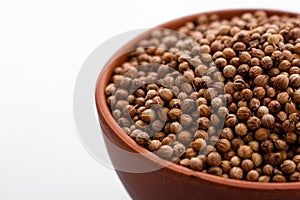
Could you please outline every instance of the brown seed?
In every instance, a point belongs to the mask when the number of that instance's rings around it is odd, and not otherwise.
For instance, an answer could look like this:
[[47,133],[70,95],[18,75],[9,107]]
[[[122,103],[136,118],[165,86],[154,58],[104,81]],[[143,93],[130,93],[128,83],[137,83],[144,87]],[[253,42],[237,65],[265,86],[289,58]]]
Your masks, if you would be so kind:
[[253,152],[250,146],[244,145],[240,147],[239,148],[237,152],[238,156],[242,158],[249,158],[251,157]]
[[193,157],[196,157],[197,156],[197,152],[192,148],[188,148],[185,153],[184,156],[185,158],[189,158],[189,159]]
[[299,172],[295,172],[293,173],[289,176],[289,180],[292,181],[300,181],[300,173]]
[[241,93],[241,94],[243,97],[243,99],[247,100],[251,100],[253,96],[253,92],[249,89],[243,89]]
[[[300,68],[296,66],[292,66],[289,70],[289,73],[290,75],[295,74],[300,74]],[[290,82],[292,81],[291,79]]]
[[276,67],[272,67],[274,68],[269,69],[267,73],[268,76],[272,77],[270,80],[270,83],[274,84],[273,83],[275,79],[275,77],[273,77],[278,75],[279,75],[281,71],[277,68]]
[[210,167],[207,171],[210,175],[211,174],[218,176],[221,176],[222,174],[222,169],[219,167],[214,166]]
[[253,89],[253,93],[254,95],[257,99],[261,99],[265,97],[266,93],[265,89],[262,87],[256,87]]
[[221,163],[222,159],[219,153],[215,152],[212,152],[208,154],[207,159],[207,163],[211,166],[219,166]]
[[183,144],[179,143],[178,143],[174,145],[173,148],[173,152],[175,156],[180,157],[185,153],[185,146]]
[[236,156],[236,155],[235,151],[231,150],[229,151],[228,152],[224,154],[224,159],[229,160],[234,156]]
[[271,176],[273,173],[273,166],[268,164],[266,164],[263,168],[263,172],[266,176],[267,175]]
[[199,171],[203,169],[204,165],[202,160],[197,158],[191,158],[190,162],[189,163],[189,164],[191,168]]
[[254,152],[251,157],[252,162],[253,162],[255,167],[257,167],[261,165],[263,161],[263,160],[262,156],[258,153]]
[[157,155],[161,157],[166,159],[171,158],[173,154],[173,150],[172,147],[171,147],[167,145],[162,145],[157,151]]
[[198,120],[199,128],[204,130],[208,129],[208,128],[210,124],[210,120],[206,117],[200,117]]
[[284,75],[279,75],[277,76],[276,76],[274,84],[275,87],[280,90],[283,90],[287,88],[289,84],[289,80],[288,76]]
[[259,177],[259,173],[255,170],[252,170],[248,172],[246,178],[248,179],[246,180],[253,181],[257,181]]
[[272,45],[267,45],[264,50],[266,55],[268,55],[272,54],[275,49]]
[[147,143],[150,139],[149,135],[147,134],[149,133],[143,132],[139,132],[136,137],[136,142],[141,145],[143,145],[147,144]]
[[247,64],[242,64],[238,66],[238,73],[243,76],[247,76],[249,74],[250,66]]
[[219,139],[216,144],[216,148],[219,152],[224,153],[228,152],[231,148],[231,143],[226,139]]
[[250,53],[252,57],[257,57],[258,59],[262,59],[265,55],[265,54],[262,50],[253,48],[251,50],[250,48]]
[[192,141],[193,137],[192,133],[188,131],[180,131],[182,132],[178,133],[177,137],[178,141],[184,143],[184,144],[188,143]]
[[237,68],[241,63],[240,64],[240,59],[238,57],[234,57],[230,59],[229,64]]
[[253,163],[250,159],[244,159],[241,164],[241,168],[242,168],[244,172],[247,172],[253,169],[254,168],[254,164]]
[[300,103],[300,89],[296,90],[295,90],[292,96],[295,103]]
[[286,92],[282,92],[278,94],[277,97],[277,101],[282,104],[286,104],[288,102],[289,98],[289,94]]
[[296,134],[293,132],[288,132],[287,134],[286,132],[285,138],[284,136],[285,141],[291,144],[297,143],[296,142],[298,137],[297,134]]
[[258,75],[262,75],[263,74],[263,70],[258,66],[254,66],[250,68],[249,72],[249,76],[254,78],[258,76]]
[[273,142],[270,140],[263,140],[265,141],[261,142],[261,150],[266,153],[268,153],[273,152],[274,146]]
[[261,121],[258,117],[252,116],[254,117],[250,117],[247,121],[247,124],[248,128],[252,130],[256,130],[256,129],[260,128],[261,122]]
[[195,76],[193,71],[189,70],[185,71],[184,70],[183,76],[187,81],[191,83],[192,82],[194,81]]
[[293,160],[296,164],[300,163],[300,155],[295,155],[293,158]]
[[242,51],[246,50],[246,45],[242,42],[236,42],[233,46],[232,48],[236,51]]
[[161,141],[165,138],[166,134],[163,132],[158,132],[154,134],[153,137],[154,140],[158,140]]
[[275,113],[280,111],[281,107],[281,105],[277,100],[273,100],[269,102],[268,107],[270,111]]
[[194,135],[195,140],[196,139],[201,138],[205,140],[207,140],[208,136],[207,132],[203,130],[197,130]]
[[298,74],[294,74],[290,75],[289,79],[289,83],[291,87],[296,88],[298,88],[300,85],[300,75]]
[[259,87],[265,87],[268,83],[269,77],[266,75],[258,75],[254,80],[255,85]]
[[274,153],[268,153],[264,155],[264,160],[265,162],[275,166],[281,164],[284,159],[283,154],[281,152],[278,152]]
[[224,49],[224,45],[218,40],[215,41],[211,43],[211,47],[210,47],[213,52],[222,51]]
[[250,61],[251,57],[250,53],[246,51],[243,51],[239,53],[239,59],[241,63],[246,63]]
[[294,47],[294,49],[293,49],[295,53],[300,54],[300,43],[297,43]]
[[273,34],[271,35],[270,35],[268,39],[268,43],[276,45],[283,41],[283,39],[282,35],[278,34]]
[[229,172],[231,178],[236,179],[242,179],[243,177],[243,170],[239,167],[234,167],[230,170],[230,174]]
[[197,112],[201,115],[199,116],[208,117],[209,116],[211,112],[210,108],[206,105],[200,105],[197,110],[199,111]]
[[256,141],[251,141],[247,144],[251,147],[252,150],[256,152],[259,151],[260,146],[258,142]]
[[215,61],[216,66],[222,69],[223,68],[227,65],[227,60],[223,58],[217,58]]
[[232,166],[236,166],[235,167],[240,165],[241,161],[241,160],[238,156],[234,156],[230,159],[230,163]]
[[278,68],[282,71],[287,71],[291,66],[291,65],[290,61],[286,60],[282,60],[279,65]]
[[238,40],[244,43],[249,43],[251,39],[251,36],[249,32],[244,30],[240,31],[237,35],[238,35]]
[[195,149],[193,150],[199,151],[203,150],[206,146],[206,143],[204,139],[200,138],[197,139],[193,142],[192,142],[191,146]]
[[159,140],[152,140],[149,145],[149,149],[152,151],[158,150],[162,144]]
[[287,160],[283,161],[283,162],[280,167],[281,167],[282,172],[287,173],[285,174],[290,174],[294,172],[295,172],[296,166],[296,164],[291,160]]
[[223,72],[224,76],[227,78],[233,78],[236,74],[236,69],[235,67],[231,65],[228,65],[224,67]]
[[271,128],[273,127],[275,123],[275,119],[273,115],[269,114],[267,114],[263,116],[262,119],[262,123],[265,127],[270,129]]
[[237,150],[239,148],[244,145],[244,140],[243,140],[239,138],[234,138],[233,140],[232,138],[231,145],[233,150]]
[[300,116],[299,115],[300,113],[293,113],[289,115],[289,120],[290,120],[296,123],[299,121]]
[[140,117],[144,122],[148,123],[152,121],[156,118],[156,114],[154,110],[150,109],[148,109],[144,110],[140,115]]
[[285,109],[286,113],[290,114],[296,112],[296,106],[294,102],[292,101],[288,102],[287,102],[285,106]]
[[279,150],[284,150],[285,152],[288,148],[288,146],[286,142],[287,141],[282,140],[276,140],[274,143],[276,148]]
[[253,111],[255,111],[260,107],[260,103],[259,99],[255,98],[251,98],[249,104],[248,103],[249,108]]
[[284,56],[282,52],[278,50],[276,50],[272,53],[271,57],[274,62],[279,62],[283,60]]
[[183,112],[179,109],[177,108],[173,108],[168,112],[168,116],[169,116],[171,120],[175,120],[179,119],[182,113]]
[[220,166],[224,174],[225,173],[229,173],[231,168],[231,166],[230,161],[226,160],[222,160],[221,165],[222,166]]
[[258,179],[258,182],[270,182],[270,178],[271,180],[270,176],[264,175],[262,177],[261,175]]
[[179,164],[182,166],[188,167],[189,165],[190,167],[190,159],[186,158],[185,158],[181,160],[180,160]]
[[[237,113],[236,112],[238,108],[238,105],[235,103],[231,103],[231,105],[230,103],[228,107],[229,113]],[[229,116],[231,114],[227,115]]]
[[167,88],[165,88],[160,90],[159,89],[158,95],[165,101],[169,101],[173,98],[173,94],[171,90]]
[[221,131],[220,138],[228,139],[226,140],[232,140],[234,136],[233,133],[232,129],[228,127],[226,127]]
[[230,48],[225,48],[223,51],[223,57],[227,59],[229,59],[233,58],[236,54],[234,50]]
[[280,121],[281,122],[285,121],[287,118],[287,113],[283,111],[281,111],[277,113],[276,116],[276,120]]
[[286,178],[282,175],[275,175],[272,179],[273,182],[286,182]]
[[198,106],[203,105],[207,105],[207,100],[205,98],[201,97],[196,100]]
[[268,139],[268,138],[270,135],[270,131],[268,129],[264,128],[259,128],[255,133],[255,138],[259,141],[263,141],[267,139]]
[[272,98],[276,96],[276,92],[275,88],[271,87],[268,87],[267,85],[267,96]]
[[295,128],[295,123],[291,120],[285,120],[282,124],[282,130],[285,132],[292,132]]
[[235,133],[240,136],[243,136],[247,134],[248,133],[248,129],[246,125],[243,123],[238,123],[235,127]]
[[242,120],[246,120],[250,118],[252,113],[251,114],[251,110],[247,107],[242,107],[237,110],[237,115],[238,119]]
[[186,114],[182,114],[180,118],[180,122],[182,126],[190,126],[192,124],[193,120],[193,118],[189,115]]

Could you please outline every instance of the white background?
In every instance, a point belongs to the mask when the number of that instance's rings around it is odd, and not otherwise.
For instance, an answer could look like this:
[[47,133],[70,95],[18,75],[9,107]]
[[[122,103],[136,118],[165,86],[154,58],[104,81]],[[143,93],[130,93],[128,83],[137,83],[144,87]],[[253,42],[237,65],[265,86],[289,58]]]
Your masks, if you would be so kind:
[[77,74],[87,56],[99,45],[111,37],[126,31],[143,28],[149,28],[175,18],[199,12],[229,8],[272,8],[300,12],[297,1],[283,1],[255,0],[247,1],[221,0],[217,1],[213,0],[206,1],[200,0],[153,0],[149,1],[133,0],[82,1],[72,0],[53,0],[49,1],[33,0],[0,0],[0,7],[0,129],[0,200],[22,199],[39,200],[68,199],[77,200],[86,199],[90,200],[111,199],[130,199],[113,170],[104,167],[90,156],[83,147],[75,130],[72,113],[72,99],[73,89]]

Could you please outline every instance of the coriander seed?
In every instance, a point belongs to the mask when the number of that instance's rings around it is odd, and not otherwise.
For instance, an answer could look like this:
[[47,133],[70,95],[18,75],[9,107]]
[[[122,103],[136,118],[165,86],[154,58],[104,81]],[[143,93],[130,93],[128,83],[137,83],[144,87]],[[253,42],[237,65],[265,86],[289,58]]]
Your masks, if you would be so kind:
[[173,150],[170,146],[166,145],[162,145],[157,151],[157,155],[163,158],[167,159],[171,158],[173,154]]
[[257,181],[259,177],[259,173],[255,170],[250,170],[247,174],[246,178],[248,179],[246,180],[253,181]]
[[262,124],[267,128],[272,128],[274,126],[275,122],[275,118],[274,116],[270,114],[267,114],[263,116],[262,119]]
[[253,152],[250,146],[244,145],[242,146],[240,146],[237,152],[238,156],[242,158],[250,158]]
[[222,159],[219,153],[215,152],[212,152],[208,154],[207,159],[207,163],[211,166],[219,166],[221,163]]
[[287,174],[291,174],[291,173],[295,172],[296,166],[296,164],[291,160],[285,160],[281,165],[281,167],[280,165],[282,171]]
[[203,169],[204,165],[203,166],[203,161],[200,159],[193,157],[193,159],[192,157],[189,163],[189,164],[191,168],[199,171]]
[[230,170],[230,174],[229,172],[231,178],[236,179],[242,179],[243,177],[243,170],[239,167],[234,167]]

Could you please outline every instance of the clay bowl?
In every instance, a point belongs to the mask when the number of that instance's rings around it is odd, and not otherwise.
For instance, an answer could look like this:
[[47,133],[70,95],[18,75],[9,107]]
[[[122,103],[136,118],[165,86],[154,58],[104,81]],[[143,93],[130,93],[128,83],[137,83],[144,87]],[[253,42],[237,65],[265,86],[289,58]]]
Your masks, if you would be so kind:
[[[192,170],[163,160],[137,144],[127,135],[123,131],[115,121],[111,114],[106,102],[106,98],[104,89],[109,82],[113,72],[114,68],[126,60],[126,54],[123,53],[133,48],[137,41],[145,36],[145,34],[131,41],[121,48],[110,60],[104,68],[99,77],[96,89],[96,101],[100,124],[103,131],[107,148],[112,161],[120,178],[130,195],[134,199],[147,199],[151,200],[158,199],[207,199],[211,200],[216,199],[232,199],[236,200],[241,199],[286,199],[300,199],[300,182],[294,183],[261,183],[228,179]],[[195,14],[168,22],[159,26],[160,27],[171,29],[176,29],[188,21],[194,20],[199,14]],[[230,18],[252,10],[226,10],[207,13],[205,14],[217,14],[224,18]],[[294,16],[297,14],[279,11],[267,10],[266,12],[271,15],[273,14]],[[148,169],[157,169],[155,170],[146,170]],[[138,171],[141,173],[134,173]]]

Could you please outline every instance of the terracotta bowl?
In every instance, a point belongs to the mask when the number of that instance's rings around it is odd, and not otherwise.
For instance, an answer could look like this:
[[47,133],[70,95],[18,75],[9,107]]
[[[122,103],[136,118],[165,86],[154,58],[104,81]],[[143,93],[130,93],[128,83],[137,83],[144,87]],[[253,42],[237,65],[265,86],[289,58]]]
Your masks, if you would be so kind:
[[[254,199],[258,200],[273,199],[300,199],[300,182],[294,183],[261,183],[228,179],[192,170],[163,160],[137,144],[127,135],[122,130],[112,116],[106,102],[105,89],[111,78],[114,68],[126,60],[126,56],[125,52],[132,49],[138,40],[146,35],[143,35],[131,41],[120,49],[110,60],[104,68],[99,77],[96,89],[96,101],[100,124],[104,134],[107,148],[112,161],[116,169],[127,169],[131,167],[138,170],[144,168],[154,168],[158,170],[147,172],[137,173],[120,170],[116,170],[120,178],[130,195],[134,199],[147,199],[152,200],[165,199],[204,199],[208,200],[219,199],[232,199],[236,200],[243,199]],[[177,19],[163,24],[158,27],[161,27],[175,30],[188,21],[195,20],[200,14],[193,15]],[[204,14],[218,14],[222,18],[231,18],[246,12],[250,12],[254,10],[226,10],[207,13]],[[269,14],[285,15],[294,16],[297,14],[279,11],[265,10]],[[135,155],[141,156],[133,156],[126,152],[131,152]]]

